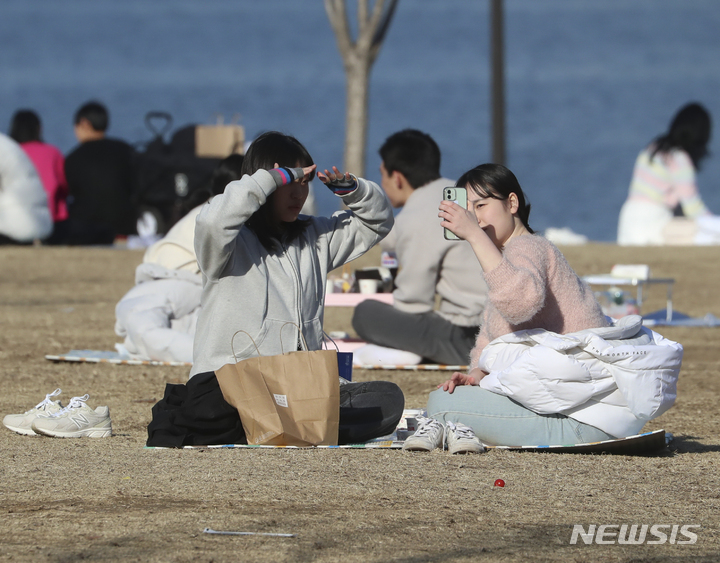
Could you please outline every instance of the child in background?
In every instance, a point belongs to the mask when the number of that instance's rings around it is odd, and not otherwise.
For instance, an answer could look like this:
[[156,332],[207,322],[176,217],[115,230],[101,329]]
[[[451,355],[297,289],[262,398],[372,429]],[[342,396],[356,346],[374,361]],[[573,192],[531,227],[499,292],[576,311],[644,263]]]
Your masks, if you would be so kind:
[[[187,386],[167,386],[165,398],[153,408],[153,420],[149,427],[148,445],[179,446],[191,444],[243,443],[244,435],[237,411],[223,400],[214,372],[225,365],[257,355],[255,343],[263,355],[276,355],[288,350],[288,340],[299,347],[306,341],[309,350],[321,349],[326,273],[356,258],[380,241],[392,228],[393,216],[388,200],[378,185],[335,169],[317,175],[349,208],[328,218],[300,216],[316,167],[305,147],[294,138],[277,132],[268,132],[256,139],[245,154],[242,179],[229,183],[224,192],[205,205],[197,219],[195,241],[196,254],[203,277],[202,306],[194,343],[194,363]],[[341,387],[340,443],[364,441],[392,432],[403,412],[403,394],[395,384],[384,382],[349,383]],[[230,342],[238,329],[248,332],[256,343],[236,341],[234,353]],[[303,333],[290,335],[292,327],[284,329],[284,350],[280,332],[285,323],[294,323]]]

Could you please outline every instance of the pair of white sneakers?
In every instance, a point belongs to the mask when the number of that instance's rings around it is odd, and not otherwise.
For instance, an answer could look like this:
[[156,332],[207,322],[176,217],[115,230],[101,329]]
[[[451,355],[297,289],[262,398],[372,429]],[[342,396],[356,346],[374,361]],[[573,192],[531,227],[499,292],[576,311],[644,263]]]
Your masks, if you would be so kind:
[[8,429],[23,435],[39,435],[73,438],[81,437],[104,438],[112,435],[111,421],[108,406],[101,406],[93,410],[86,403],[89,398],[87,394],[80,397],[73,397],[67,406],[63,407],[59,400],[52,399],[60,394],[62,389],[58,389],[46,395],[45,399],[33,408],[22,414],[5,415],[3,423]]
[[447,448],[450,454],[469,453],[481,453],[486,450],[471,428],[461,423],[454,423],[449,421],[444,424],[436,419],[424,417],[418,417],[417,421],[418,425],[416,432],[406,439],[402,449],[406,451],[430,451],[436,448]]

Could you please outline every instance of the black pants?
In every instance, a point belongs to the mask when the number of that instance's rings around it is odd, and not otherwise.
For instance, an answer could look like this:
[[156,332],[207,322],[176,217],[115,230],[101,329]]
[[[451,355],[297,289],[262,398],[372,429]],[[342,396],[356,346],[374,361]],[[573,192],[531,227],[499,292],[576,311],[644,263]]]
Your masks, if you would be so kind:
[[25,246],[29,246],[33,244],[33,241],[27,242],[21,242],[0,233],[0,245],[6,245]]
[[[214,372],[205,372],[194,376],[185,384],[167,384],[164,397],[152,409],[153,418],[148,427],[147,446],[179,447],[193,445],[247,444],[238,411],[224,400]],[[404,407],[404,395],[395,383],[380,381],[343,384],[340,388],[339,444],[361,443],[391,433],[399,423]]]
[[452,324],[435,312],[419,313],[415,314],[400,311],[391,305],[374,300],[366,300],[356,306],[352,320],[352,324],[359,337],[372,344],[411,352],[421,356],[431,363],[451,365],[464,365],[468,363],[470,352],[475,343],[479,327],[464,327]]

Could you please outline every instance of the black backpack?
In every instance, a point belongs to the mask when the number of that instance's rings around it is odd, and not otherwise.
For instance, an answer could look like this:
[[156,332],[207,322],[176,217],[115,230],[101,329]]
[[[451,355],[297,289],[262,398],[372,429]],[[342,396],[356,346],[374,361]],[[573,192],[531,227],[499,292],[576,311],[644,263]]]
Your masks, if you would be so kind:
[[138,180],[136,198],[138,217],[150,212],[158,222],[158,234],[165,234],[188,210],[186,203],[194,192],[207,186],[213,172],[222,159],[197,157],[195,149],[195,125],[188,125],[178,129],[172,135],[169,142],[165,142],[165,135],[172,129],[173,117],[167,112],[151,111],[146,114],[145,123],[154,136],[150,141],[136,145],[137,153],[137,170]]

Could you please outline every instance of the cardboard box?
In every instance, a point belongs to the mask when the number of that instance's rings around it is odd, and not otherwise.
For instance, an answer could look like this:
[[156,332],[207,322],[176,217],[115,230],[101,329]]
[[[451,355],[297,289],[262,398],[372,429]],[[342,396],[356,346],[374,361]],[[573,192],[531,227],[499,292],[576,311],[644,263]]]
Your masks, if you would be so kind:
[[244,147],[245,137],[244,128],[238,124],[225,124],[220,123],[213,125],[197,125],[195,129],[195,148],[196,156],[200,158],[224,158],[232,154],[244,154]]

